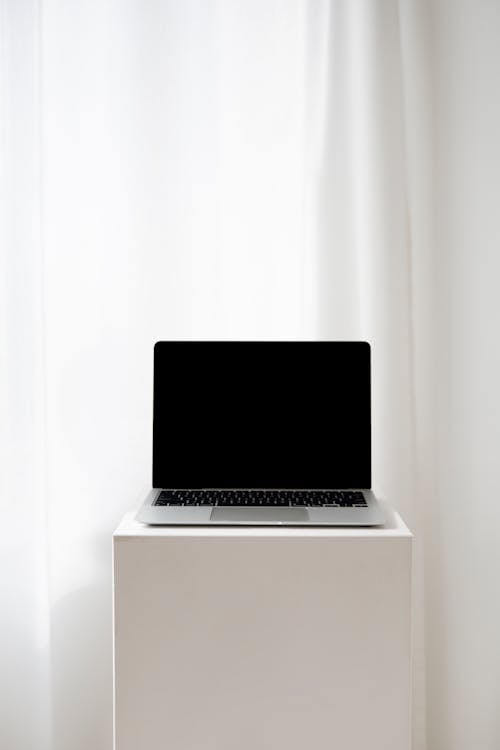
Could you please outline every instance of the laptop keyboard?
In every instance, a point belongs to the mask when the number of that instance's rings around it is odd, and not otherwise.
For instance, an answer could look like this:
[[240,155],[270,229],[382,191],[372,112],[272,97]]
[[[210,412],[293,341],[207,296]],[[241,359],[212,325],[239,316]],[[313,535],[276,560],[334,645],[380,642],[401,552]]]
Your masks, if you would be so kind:
[[198,490],[162,490],[155,502],[155,506],[229,506],[295,507],[299,506],[316,507],[368,507],[362,491],[347,490],[227,490],[202,489]]

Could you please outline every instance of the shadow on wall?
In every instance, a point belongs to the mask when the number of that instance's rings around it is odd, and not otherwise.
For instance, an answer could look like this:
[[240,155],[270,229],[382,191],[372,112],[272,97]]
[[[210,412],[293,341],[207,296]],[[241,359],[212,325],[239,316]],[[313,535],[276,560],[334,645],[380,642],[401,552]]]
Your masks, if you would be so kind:
[[79,589],[61,598],[52,608],[51,674],[53,750],[108,750],[112,745],[112,602],[110,541],[107,537],[99,540],[95,554],[103,564],[99,569],[99,578],[93,585]]

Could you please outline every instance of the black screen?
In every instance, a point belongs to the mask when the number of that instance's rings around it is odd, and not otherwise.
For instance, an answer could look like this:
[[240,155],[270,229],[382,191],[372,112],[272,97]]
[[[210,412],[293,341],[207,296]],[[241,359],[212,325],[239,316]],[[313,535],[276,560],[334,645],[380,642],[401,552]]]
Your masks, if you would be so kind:
[[369,488],[371,484],[370,367],[370,346],[364,342],[289,342],[175,341],[157,343],[155,347],[154,376],[153,485],[158,488]]

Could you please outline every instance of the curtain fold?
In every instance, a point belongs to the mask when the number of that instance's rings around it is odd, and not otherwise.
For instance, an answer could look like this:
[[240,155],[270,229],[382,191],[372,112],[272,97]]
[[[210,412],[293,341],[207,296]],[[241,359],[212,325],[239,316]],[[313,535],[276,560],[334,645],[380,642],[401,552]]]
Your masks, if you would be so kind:
[[[319,0],[207,0],[83,3],[58,0],[1,0],[0,143],[0,317],[1,491],[2,497],[0,745],[18,750],[97,750],[112,747],[111,532],[125,511],[135,508],[149,482],[153,343],[167,338],[318,338],[370,340],[373,359],[373,465],[375,490],[398,509],[415,533],[413,750],[461,750],[460,731],[470,738],[481,719],[463,709],[472,690],[455,664],[463,647],[471,660],[473,627],[440,652],[452,616],[461,617],[459,585],[448,567],[454,558],[453,539],[442,552],[443,516],[454,510],[445,491],[454,456],[464,456],[445,435],[448,418],[462,434],[446,390],[452,376],[446,350],[463,366],[459,333],[452,324],[459,305],[445,274],[462,279],[453,253],[455,208],[468,209],[453,179],[477,176],[473,169],[451,168],[476,131],[457,127],[467,102],[459,96],[454,69],[471,70],[458,62],[475,29],[474,50],[485,33],[491,71],[500,63],[493,44],[496,13],[487,3],[450,2]],[[498,744],[491,701],[482,725],[482,750],[494,750]],[[481,87],[474,100],[479,111],[488,98]],[[445,44],[448,18],[454,18],[452,43]],[[467,400],[477,384],[473,379],[461,391]],[[497,98],[487,111],[499,123]],[[461,471],[470,488],[473,469]],[[455,541],[467,528],[456,523]],[[480,132],[491,145],[493,129]],[[450,101],[456,121],[443,108]],[[490,685],[496,671],[485,667]],[[485,197],[495,188],[490,175]],[[463,223],[473,238],[476,225]],[[444,454],[447,475],[437,461]],[[485,607],[494,623],[497,610]],[[459,675],[459,692],[450,677]]]
[[0,4],[0,504],[1,512],[0,547],[0,745],[4,747],[49,749],[50,743],[51,706],[49,636],[50,607],[48,566],[49,540],[47,528],[44,321],[44,265],[40,234],[41,221],[39,19],[36,2],[9,3],[2,0]]

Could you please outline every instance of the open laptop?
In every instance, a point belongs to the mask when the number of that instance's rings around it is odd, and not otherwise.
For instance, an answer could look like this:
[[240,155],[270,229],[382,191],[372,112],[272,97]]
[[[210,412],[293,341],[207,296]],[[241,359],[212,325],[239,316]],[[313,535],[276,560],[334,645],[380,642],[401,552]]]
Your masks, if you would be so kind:
[[371,491],[370,347],[367,342],[297,341],[168,341],[155,344],[154,354],[153,488],[136,517],[146,524],[281,525],[348,526],[383,525],[385,514]]

